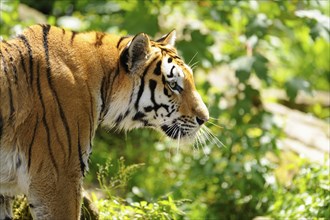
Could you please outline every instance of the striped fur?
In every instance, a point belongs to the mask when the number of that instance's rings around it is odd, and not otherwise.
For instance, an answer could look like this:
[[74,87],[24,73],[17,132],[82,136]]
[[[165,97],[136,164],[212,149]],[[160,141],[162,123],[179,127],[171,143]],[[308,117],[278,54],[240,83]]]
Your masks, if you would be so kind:
[[[147,35],[143,34],[122,37],[98,32],[78,33],[47,25],[36,25],[26,29],[23,34],[12,40],[1,42],[0,59],[1,66],[0,83],[0,197],[5,198],[21,193],[27,195],[32,215],[37,219],[79,219],[82,177],[88,167],[87,163],[95,130],[100,125],[120,130],[128,130],[141,127],[150,127],[158,130],[175,139],[192,139],[204,121],[208,120],[208,112],[195,88],[191,69],[181,60],[173,46],[175,38],[175,32],[170,33],[157,41],[151,41]],[[4,204],[10,204],[7,199],[3,199],[6,203],[0,201],[0,219],[11,216],[10,209]]]

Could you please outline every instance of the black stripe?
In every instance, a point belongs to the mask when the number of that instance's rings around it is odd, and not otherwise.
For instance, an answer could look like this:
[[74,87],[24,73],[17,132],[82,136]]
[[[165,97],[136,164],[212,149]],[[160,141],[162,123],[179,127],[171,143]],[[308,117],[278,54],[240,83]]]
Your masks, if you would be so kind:
[[62,28],[62,33],[64,36],[66,32],[64,28]]
[[146,112],[150,112],[155,109],[153,108],[155,107],[150,106],[146,106],[148,107],[144,107],[144,109]]
[[95,32],[96,34],[95,38],[96,38],[94,46],[97,47],[101,46],[103,44],[102,40],[105,35],[105,33]]
[[[107,114],[108,110],[110,107],[111,100],[110,100],[112,92],[113,86],[115,80],[119,74],[119,67],[117,67],[117,68],[114,72],[114,74],[113,73],[109,73],[107,74],[108,78],[104,76],[102,83],[101,90],[101,97],[102,101],[101,110],[100,114],[99,119],[102,123],[103,119],[103,117]],[[111,74],[115,76],[112,77],[110,87],[108,82],[109,80],[109,76],[111,76]]]
[[12,88],[11,84],[11,80],[9,79],[8,78],[8,69],[5,61],[3,56],[2,55],[2,60],[4,72],[8,83],[8,93],[9,101],[10,113],[10,117],[12,117],[14,112],[15,112],[15,110],[13,102]]
[[115,124],[118,125],[119,125],[120,122],[127,117],[130,112],[130,110],[127,110],[124,114],[120,114],[118,118],[116,119]]
[[172,111],[169,112],[166,116],[166,117],[170,117],[176,110],[177,109],[173,108]]
[[28,51],[29,57],[29,64],[30,80],[30,84],[32,87],[33,77],[33,59],[31,47],[28,41],[24,35],[19,35],[18,38],[22,40]]
[[100,111],[101,113],[104,112],[105,104],[106,100],[107,82],[107,77],[105,76],[103,76],[101,84],[101,89],[100,93],[101,95],[101,111]]
[[166,80],[164,75],[162,75],[162,82],[164,86],[166,84]]
[[49,127],[47,123],[46,116],[46,110],[41,89],[40,78],[40,72],[39,63],[37,63],[37,88],[39,99],[41,103],[43,111],[42,121],[46,132],[47,138],[47,145],[50,156],[50,158],[58,176],[58,169],[53,153],[51,146],[50,137]]
[[90,129],[89,140],[90,142],[93,140],[91,140],[93,136],[94,130],[94,112],[93,103],[94,103],[92,94],[91,93],[90,88],[87,84],[88,89],[88,93],[90,97],[90,113],[89,117]]
[[30,169],[31,163],[32,153],[32,149],[34,142],[37,128],[38,124],[38,116],[37,114],[36,121],[33,132],[31,142],[30,140],[28,155],[28,172]]
[[20,49],[16,44],[12,44],[15,46],[19,53],[20,57],[21,66],[22,66],[24,72],[26,73],[26,68],[24,60],[24,58]]
[[122,36],[119,40],[117,44],[117,48],[119,48],[120,44],[124,39],[128,38],[128,36]]
[[46,115],[45,113],[42,119],[44,127],[46,132],[47,140],[47,146],[49,153],[50,158],[53,165],[56,171],[57,177],[59,173],[57,164],[56,163],[56,162],[53,152],[51,144],[51,140],[49,127],[46,119]]
[[4,49],[8,55],[11,66],[12,66],[14,79],[14,84],[17,84],[17,79],[18,81],[17,76],[17,69],[13,62],[13,58],[11,54],[8,50],[9,49],[5,48]]
[[89,127],[90,125],[89,139],[88,139],[91,144],[92,142],[92,141],[94,130],[94,122],[93,124],[94,118],[93,121],[91,117],[89,117]]
[[145,114],[141,112],[137,112],[133,118],[133,120],[142,120],[146,115]]
[[144,79],[149,70],[149,69],[154,62],[159,58],[157,57],[155,57],[149,64],[145,69],[142,76],[141,77],[141,82],[138,93],[137,98],[135,104],[135,108],[138,112],[139,102],[139,101],[143,93],[145,84]]
[[180,93],[184,90],[183,89],[181,86],[177,85],[175,89]]
[[78,139],[77,144],[78,142],[78,151],[80,166],[81,171],[83,176],[85,176],[85,168],[86,166],[83,160],[82,156],[82,152],[80,138],[80,134],[79,123],[77,123],[78,134],[77,132]]
[[[129,115],[130,111],[130,107],[133,100],[134,90],[134,89],[132,89],[128,105],[126,106],[129,106],[125,113],[124,114],[120,114],[120,116],[116,119],[115,123],[117,124],[115,125],[119,125],[119,123]],[[135,87],[135,83],[133,86],[133,88]]]
[[157,110],[162,106],[158,104],[155,99],[155,91],[157,84],[157,82],[156,81],[151,79],[150,81],[149,79],[149,87],[151,95],[151,100],[154,105],[154,107],[153,107],[156,114],[157,117]]
[[154,95],[155,89],[157,85],[157,82],[156,81],[151,79],[150,81],[149,79],[149,87],[151,91],[151,100],[154,101],[155,101]]
[[174,75],[173,71],[175,67],[174,65],[173,65],[170,72],[170,75],[167,76],[170,78],[172,78]]
[[72,46],[75,36],[78,34],[76,31],[72,31],[71,39],[70,42]]
[[157,64],[155,70],[154,69],[154,74],[159,76],[160,74],[161,76],[161,67],[162,61],[160,60]]
[[59,100],[58,96],[52,81],[51,72],[50,62],[49,58],[48,41],[48,36],[51,26],[49,25],[44,25],[42,26],[43,32],[43,44],[45,52],[46,66],[47,80],[53,96],[54,96],[59,110],[61,119],[63,124],[66,131],[66,135],[68,140],[69,148],[69,158],[71,157],[72,147],[71,138],[71,134],[67,120],[62,107]]
[[15,111],[14,105],[13,102],[13,98],[11,84],[9,79],[8,81],[9,85],[8,89],[8,93],[10,106],[10,118],[12,117]]
[[12,57],[9,58],[11,58],[10,61],[11,59],[11,64],[13,71],[14,75],[13,73],[14,77],[14,84],[16,84],[17,86],[18,76],[17,67],[15,65],[12,59]]
[[1,42],[10,47],[11,47],[13,46],[6,41],[4,40]]
[[149,79],[149,87],[151,95],[151,100],[154,106],[152,108],[150,105],[149,110],[149,112],[151,107],[155,112],[157,117],[157,112],[159,108],[164,108],[168,113],[169,111],[169,106],[165,104],[159,104],[156,102],[155,95],[155,91],[157,84],[157,82],[156,81],[151,79],[150,81]]
[[171,54],[171,57],[174,59],[179,59],[183,60],[177,55],[176,54],[176,53],[174,49],[170,49],[165,47],[160,47],[161,51],[162,49],[162,54],[164,52],[168,54]]
[[52,121],[53,129],[55,132],[56,139],[57,139],[59,144],[61,148],[61,150],[63,154],[63,158],[67,158],[66,152],[66,148],[64,144],[61,140],[61,137],[63,136],[60,136],[57,128],[56,129],[56,124],[57,118],[54,118],[53,116]]
[[3,56],[2,52],[0,52],[2,56],[1,55],[2,65],[6,76],[8,77],[8,68],[6,60],[5,61],[5,56]]
[[116,70],[115,70],[113,75],[114,75],[111,80],[111,82],[110,86],[105,89],[110,89],[109,94],[108,92],[109,96],[109,101],[108,99],[107,97],[106,104],[107,106],[105,108],[105,113],[107,113],[109,108],[110,108],[111,100],[111,96],[113,89],[113,85],[116,79],[119,75],[119,68],[118,66]]
[[164,87],[163,91],[165,95],[169,98],[173,97],[172,96],[171,92],[164,86]]

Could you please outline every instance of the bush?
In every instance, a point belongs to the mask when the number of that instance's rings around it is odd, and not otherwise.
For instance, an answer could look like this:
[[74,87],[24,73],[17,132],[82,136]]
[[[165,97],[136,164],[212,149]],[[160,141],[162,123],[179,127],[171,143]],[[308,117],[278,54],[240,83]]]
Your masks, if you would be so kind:
[[99,210],[100,219],[109,219],[110,216],[113,219],[176,219],[180,216],[184,216],[186,214],[177,207],[185,201],[174,201],[170,195],[155,202],[139,201],[141,202],[130,202],[114,195],[118,194],[118,190],[125,189],[128,181],[133,173],[143,166],[143,164],[137,164],[126,166],[123,158],[120,158],[115,166],[109,159],[105,165],[99,166],[99,171],[97,175],[98,177],[99,183],[104,194],[106,194],[106,199],[100,199],[102,200],[95,199],[95,202]]
[[269,209],[270,216],[279,219],[283,218],[294,219],[330,219],[330,189],[329,174],[330,172],[328,164],[323,166],[306,162],[300,167],[300,170],[294,177],[290,186],[284,187],[278,184],[274,196],[274,202]]

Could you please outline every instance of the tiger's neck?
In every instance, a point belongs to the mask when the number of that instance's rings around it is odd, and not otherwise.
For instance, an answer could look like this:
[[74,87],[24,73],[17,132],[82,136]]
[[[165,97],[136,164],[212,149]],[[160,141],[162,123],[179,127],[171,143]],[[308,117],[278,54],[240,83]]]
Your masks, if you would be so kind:
[[[71,48],[67,51],[62,48],[57,49],[59,53],[63,53],[60,57],[68,57],[74,61],[74,67],[69,67],[75,79],[84,81],[80,85],[85,84],[91,91],[91,95],[93,100],[95,111],[94,116],[94,120],[98,125],[101,124],[111,128],[127,129],[133,127],[133,124],[122,123],[125,117],[135,114],[133,109],[131,108],[134,97],[134,89],[136,81],[132,76],[128,76],[124,68],[120,63],[120,54],[132,37],[121,37],[116,35],[97,32],[80,33],[72,32],[68,32],[64,34]],[[67,65],[68,61],[63,64]]]
[[[133,128],[132,120],[124,120],[124,119],[133,117],[135,113],[132,103],[135,97],[135,93],[134,89],[138,85],[134,85],[140,80],[133,79],[137,76],[130,76],[125,72],[125,68],[120,63],[120,53],[131,38],[125,37],[119,37],[115,35],[107,34],[96,32],[89,33],[83,33],[76,36],[76,43],[82,42],[88,42],[91,51],[96,51],[90,54],[90,57],[95,57],[92,62],[86,61],[88,63],[90,71],[86,72],[87,76],[87,84],[93,79],[97,78],[96,82],[91,83],[90,87],[99,88],[96,98],[98,101],[98,123],[110,128],[113,128],[127,130]],[[86,57],[85,53],[81,53],[79,57]]]

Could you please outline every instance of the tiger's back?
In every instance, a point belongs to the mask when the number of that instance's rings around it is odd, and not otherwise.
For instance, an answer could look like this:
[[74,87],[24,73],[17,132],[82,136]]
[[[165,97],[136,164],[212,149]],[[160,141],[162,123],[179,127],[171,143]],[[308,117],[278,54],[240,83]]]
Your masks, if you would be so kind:
[[[27,195],[33,217],[40,219],[78,219],[80,214],[80,199],[82,178],[88,166],[87,162],[91,149],[92,140],[96,129],[100,124],[108,127],[127,130],[140,127],[151,127],[159,130],[173,138],[185,138],[189,139],[195,135],[199,128],[208,118],[207,109],[195,89],[190,68],[177,55],[173,46],[175,36],[171,33],[156,41],[151,41],[147,35],[141,34],[131,37],[122,37],[98,32],[78,33],[47,25],[37,25],[29,28],[13,40],[1,42],[0,105],[0,193],[6,197],[22,193]],[[0,220],[11,215],[10,210],[0,200]]]

